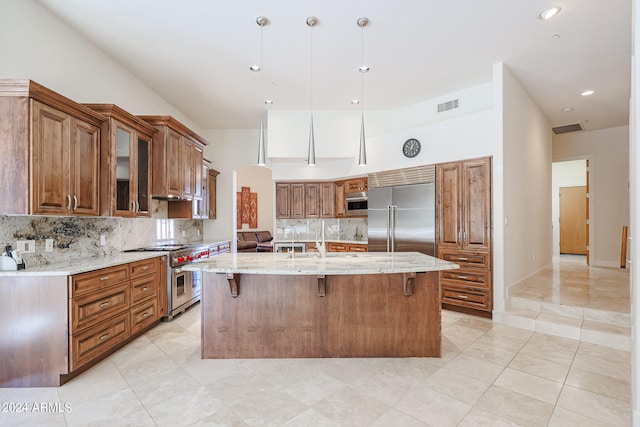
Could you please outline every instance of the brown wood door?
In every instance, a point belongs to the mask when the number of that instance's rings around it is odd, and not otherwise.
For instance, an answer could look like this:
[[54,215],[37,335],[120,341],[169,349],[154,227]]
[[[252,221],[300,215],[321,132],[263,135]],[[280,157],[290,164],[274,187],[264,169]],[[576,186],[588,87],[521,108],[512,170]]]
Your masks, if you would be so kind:
[[136,202],[136,216],[145,216],[147,217],[151,215],[151,200],[150,191],[152,175],[151,174],[151,140],[136,134],[136,148],[135,152],[136,156],[136,174],[135,178],[136,190],[135,196]]
[[578,187],[560,187],[560,254],[577,254],[586,255],[586,186]]
[[460,205],[462,188],[461,165],[459,162],[454,162],[437,165],[436,170],[437,207],[436,206],[437,228],[437,242],[438,248],[462,248],[461,223],[461,216],[462,214]]
[[194,144],[192,153],[193,185],[193,194],[194,198],[202,198],[203,196],[203,149]]
[[334,205],[335,213],[335,218],[346,218],[346,211],[345,188],[345,181],[335,182],[335,207]]
[[135,146],[134,142],[135,138],[135,133],[133,129],[118,121],[112,119],[111,126],[112,155],[114,160],[112,171],[115,181],[110,184],[115,185],[112,202],[112,214],[116,216],[127,217],[133,216],[135,212],[135,189],[136,185],[135,180],[135,173],[136,157],[134,151]]
[[217,205],[216,201],[217,189],[217,179],[218,171],[209,168],[208,177],[207,191],[208,203],[208,219],[217,219]]
[[311,184],[305,184],[305,218],[320,218],[321,203],[321,199],[320,186],[316,183]]
[[473,250],[488,250],[490,246],[491,196],[491,161],[487,158],[482,159],[472,160],[463,162],[463,225],[462,232],[463,248]]
[[290,188],[291,194],[291,199],[290,203],[291,209],[291,218],[305,218],[305,184],[299,183],[301,184],[291,184]]
[[99,172],[100,132],[99,128],[74,118],[71,118],[70,177],[72,204],[72,213],[80,215],[92,215],[97,216],[99,212]]
[[70,116],[37,101],[32,101],[32,152],[32,199],[31,212],[35,214],[68,214],[72,205],[69,180],[70,154]]
[[276,183],[276,218],[282,218],[282,219],[291,217],[290,206],[290,184],[286,183]]
[[321,198],[321,205],[320,216],[323,218],[331,218],[335,217],[335,184],[330,182],[331,183],[323,183],[319,184],[320,188]]
[[182,143],[182,138],[179,134],[169,129],[167,139],[168,148],[167,149],[166,169],[167,177],[167,186],[166,190],[168,194],[179,198],[182,194]]

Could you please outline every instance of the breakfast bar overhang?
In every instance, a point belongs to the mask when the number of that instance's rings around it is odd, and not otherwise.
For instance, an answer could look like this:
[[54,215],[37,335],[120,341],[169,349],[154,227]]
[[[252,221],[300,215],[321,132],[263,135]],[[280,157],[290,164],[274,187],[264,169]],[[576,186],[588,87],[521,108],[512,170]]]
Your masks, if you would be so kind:
[[441,357],[441,313],[439,271],[457,268],[456,264],[418,253],[330,253],[324,258],[317,253],[289,254],[276,253],[258,254],[223,254],[211,260],[191,265],[185,269],[202,271],[202,298],[201,302],[202,358],[388,357]]

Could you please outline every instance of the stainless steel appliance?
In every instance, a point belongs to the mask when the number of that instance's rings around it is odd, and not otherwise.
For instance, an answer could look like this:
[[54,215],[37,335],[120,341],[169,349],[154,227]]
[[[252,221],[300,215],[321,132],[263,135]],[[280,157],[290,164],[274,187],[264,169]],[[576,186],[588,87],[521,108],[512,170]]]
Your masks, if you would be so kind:
[[367,216],[368,200],[368,196],[367,192],[355,192],[353,193],[346,193],[345,196],[346,212],[346,216]]
[[286,252],[306,252],[306,244],[303,242],[276,242],[275,245],[275,252],[279,253]]
[[190,245],[170,244],[140,248],[132,251],[166,251],[169,259],[167,266],[167,295],[168,309],[164,316],[164,320],[172,320],[174,316],[182,312],[200,300],[201,294],[201,272],[184,271],[182,267],[191,263],[206,259],[219,253],[228,252],[229,250],[228,246],[220,248],[219,244],[211,245],[204,244]]
[[428,255],[435,256],[435,166],[421,166],[413,168],[369,174],[368,206],[368,251],[381,252],[420,252]]

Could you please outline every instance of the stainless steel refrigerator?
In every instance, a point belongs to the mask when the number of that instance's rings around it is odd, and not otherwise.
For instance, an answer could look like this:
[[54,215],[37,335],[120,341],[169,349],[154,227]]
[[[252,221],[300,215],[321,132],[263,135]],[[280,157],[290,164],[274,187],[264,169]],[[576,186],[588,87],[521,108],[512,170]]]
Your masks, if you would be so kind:
[[430,181],[421,183],[372,187],[372,180],[370,176],[368,195],[368,250],[374,252],[420,252],[435,257],[435,180],[432,174],[427,178],[420,179]]

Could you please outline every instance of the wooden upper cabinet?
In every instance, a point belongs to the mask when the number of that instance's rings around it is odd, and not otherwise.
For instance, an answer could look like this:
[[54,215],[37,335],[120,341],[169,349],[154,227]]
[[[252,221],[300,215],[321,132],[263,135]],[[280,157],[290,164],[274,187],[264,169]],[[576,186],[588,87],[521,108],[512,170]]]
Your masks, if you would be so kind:
[[335,184],[331,182],[321,183],[319,184],[321,204],[320,213],[321,218],[335,218]]
[[202,157],[203,147],[207,145],[207,141],[181,123],[170,116],[137,116],[141,119],[155,127],[158,131],[153,137],[152,148],[152,196],[160,198],[192,200],[200,192],[202,177]]
[[364,192],[368,191],[368,178],[364,177],[362,178],[357,178],[345,181],[345,192],[348,193],[360,192]]
[[280,219],[284,219],[288,218],[293,219],[298,219],[305,218],[306,213],[305,184],[303,183],[276,183],[276,218]]
[[334,187],[335,195],[335,206],[334,204],[335,216],[337,218],[346,218],[346,204],[345,193],[346,183],[347,182],[343,181],[336,182]]
[[436,166],[437,208],[437,215],[438,249],[446,248],[474,250],[490,250],[491,222],[491,162],[490,157],[465,161],[440,164]]
[[208,219],[217,219],[217,204],[216,200],[217,192],[217,177],[220,173],[218,171],[211,168],[210,167],[208,171],[207,184],[207,200]]
[[317,218],[321,217],[321,201],[320,184],[316,183],[306,183],[305,186],[305,218]]
[[151,213],[151,142],[156,129],[147,123],[117,106],[112,104],[84,104],[90,108],[106,116],[108,120],[103,127],[102,137],[100,166],[102,186],[101,191],[101,214],[107,216],[138,217],[149,217]]
[[[28,212],[11,212],[56,215],[88,215],[97,216],[99,212],[99,186],[100,120],[86,121],[32,98],[29,103],[32,122],[31,147],[31,206]],[[9,170],[15,170],[16,165],[12,165]]]

